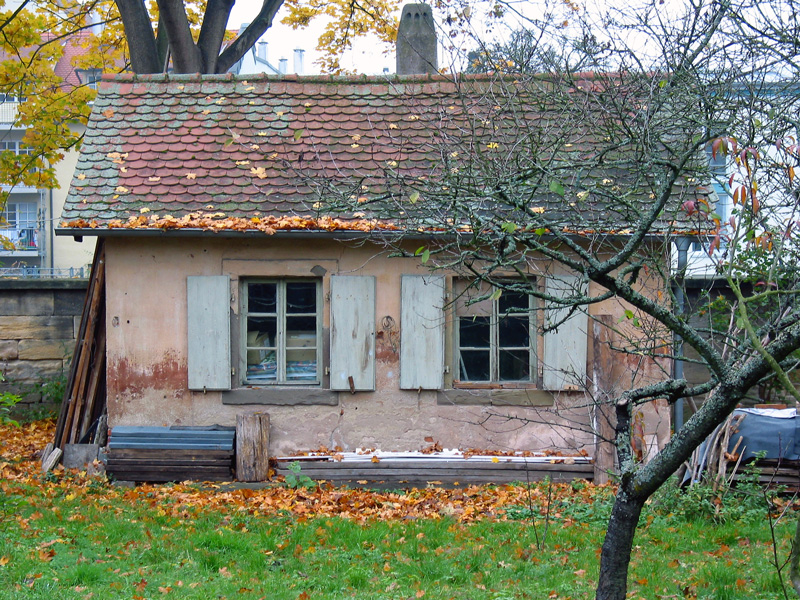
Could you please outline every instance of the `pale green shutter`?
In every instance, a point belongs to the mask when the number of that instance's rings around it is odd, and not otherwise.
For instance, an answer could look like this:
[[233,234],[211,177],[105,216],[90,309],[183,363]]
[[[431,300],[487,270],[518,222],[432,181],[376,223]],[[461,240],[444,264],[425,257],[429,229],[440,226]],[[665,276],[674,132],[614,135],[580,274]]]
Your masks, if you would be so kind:
[[[584,312],[587,308],[583,307],[556,329],[545,334],[544,339],[543,383],[546,390],[584,389],[586,377],[588,315]],[[579,278],[573,275],[560,275],[546,280],[546,293],[551,296],[563,298],[573,294]],[[567,314],[569,308],[546,308],[545,313],[546,324],[556,323]]]
[[375,278],[371,276],[332,276],[330,280],[331,330],[330,359],[330,385],[332,390],[354,390],[369,391],[375,389]]
[[230,336],[230,280],[228,276],[189,276],[187,280],[188,369],[188,388],[192,390],[227,390],[231,389]]
[[442,389],[444,368],[444,325],[445,277],[437,275],[403,275],[401,281],[401,312],[400,389]]

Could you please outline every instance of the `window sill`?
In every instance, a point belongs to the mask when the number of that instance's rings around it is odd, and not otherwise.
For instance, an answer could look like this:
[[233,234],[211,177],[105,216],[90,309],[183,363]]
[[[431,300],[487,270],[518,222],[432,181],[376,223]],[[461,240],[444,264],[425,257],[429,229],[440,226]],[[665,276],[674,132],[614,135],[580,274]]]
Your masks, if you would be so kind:
[[437,392],[437,405],[476,405],[535,407],[551,406],[555,403],[551,392],[530,387],[524,388],[517,384],[516,388],[483,387],[467,386],[462,383],[459,387],[451,390],[445,390]]
[[260,387],[248,387],[235,389],[222,394],[222,404],[227,405],[262,405],[285,406],[312,405],[327,405],[334,406],[338,405],[338,392],[318,388],[298,387],[285,386],[272,388]]

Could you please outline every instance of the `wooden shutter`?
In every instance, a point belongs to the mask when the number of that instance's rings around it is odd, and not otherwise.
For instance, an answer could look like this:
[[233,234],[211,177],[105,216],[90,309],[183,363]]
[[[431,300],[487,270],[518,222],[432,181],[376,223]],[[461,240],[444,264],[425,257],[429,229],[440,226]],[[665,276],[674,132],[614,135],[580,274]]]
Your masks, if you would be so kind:
[[438,275],[403,275],[401,281],[401,336],[400,359],[400,389],[442,389],[444,384],[443,378],[444,368],[444,325],[445,277]]
[[230,336],[230,280],[228,276],[189,276],[187,280],[188,366],[188,388],[192,390],[227,390],[231,389]]
[[354,390],[369,391],[375,389],[375,278],[371,276],[332,276],[330,281],[331,329],[330,360],[330,384],[332,390]]
[[[584,308],[575,313],[555,330],[544,334],[544,345],[543,384],[546,390],[584,389],[586,380],[587,338],[588,317]],[[579,278],[574,275],[560,275],[546,280],[546,294],[553,296],[563,298],[573,294]],[[545,313],[546,324],[556,323],[565,316],[569,309],[565,308],[546,308]]]

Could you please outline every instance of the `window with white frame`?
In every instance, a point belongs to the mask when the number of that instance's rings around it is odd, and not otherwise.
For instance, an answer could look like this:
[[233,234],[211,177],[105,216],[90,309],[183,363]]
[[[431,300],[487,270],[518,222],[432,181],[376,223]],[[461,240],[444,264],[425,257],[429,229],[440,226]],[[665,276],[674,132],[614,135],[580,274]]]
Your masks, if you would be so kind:
[[495,290],[486,284],[477,285],[463,280],[457,280],[454,285],[456,296],[455,312],[456,320],[455,335],[456,374],[455,379],[461,382],[519,382],[536,383],[537,377],[535,299],[531,296],[519,291]]
[[243,348],[245,383],[274,385],[287,384],[320,384],[321,344],[321,286],[319,281],[311,279],[286,280],[254,279],[244,282],[242,291],[243,307]]
[[5,140],[0,142],[0,151],[5,150],[11,151],[15,154],[28,156],[32,153],[32,149],[23,145],[20,141],[11,141]]

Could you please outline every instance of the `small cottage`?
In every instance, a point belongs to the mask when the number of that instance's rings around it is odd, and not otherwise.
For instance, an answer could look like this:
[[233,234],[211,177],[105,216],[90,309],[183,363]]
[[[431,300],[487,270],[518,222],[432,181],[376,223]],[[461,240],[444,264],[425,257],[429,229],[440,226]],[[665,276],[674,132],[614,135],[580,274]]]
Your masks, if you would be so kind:
[[[520,94],[507,93],[516,83],[485,76],[447,77],[434,74],[384,77],[150,76],[120,75],[101,84],[58,234],[103,239],[105,256],[105,331],[108,423],[111,428],[123,425],[233,425],[241,414],[269,413],[269,455],[283,455],[316,449],[411,451],[431,446],[492,451],[547,451],[594,456],[604,423],[596,400],[625,383],[627,360],[638,361],[639,377],[657,377],[657,364],[642,369],[638,358],[611,359],[609,332],[597,323],[618,323],[627,308],[610,299],[566,316],[523,293],[499,293],[452,270],[431,270],[421,249],[446,232],[404,227],[402,213],[426,198],[401,186],[408,178],[435,182],[439,168],[458,169],[459,133],[484,125],[484,149],[503,133],[486,124],[505,102],[520,102]],[[575,286],[580,278],[540,256],[529,260],[525,281],[555,296]],[[644,440],[655,446],[669,433],[668,408],[654,405],[643,413]],[[443,137],[453,150],[446,156],[437,150]],[[542,334],[544,321],[561,324]]]

